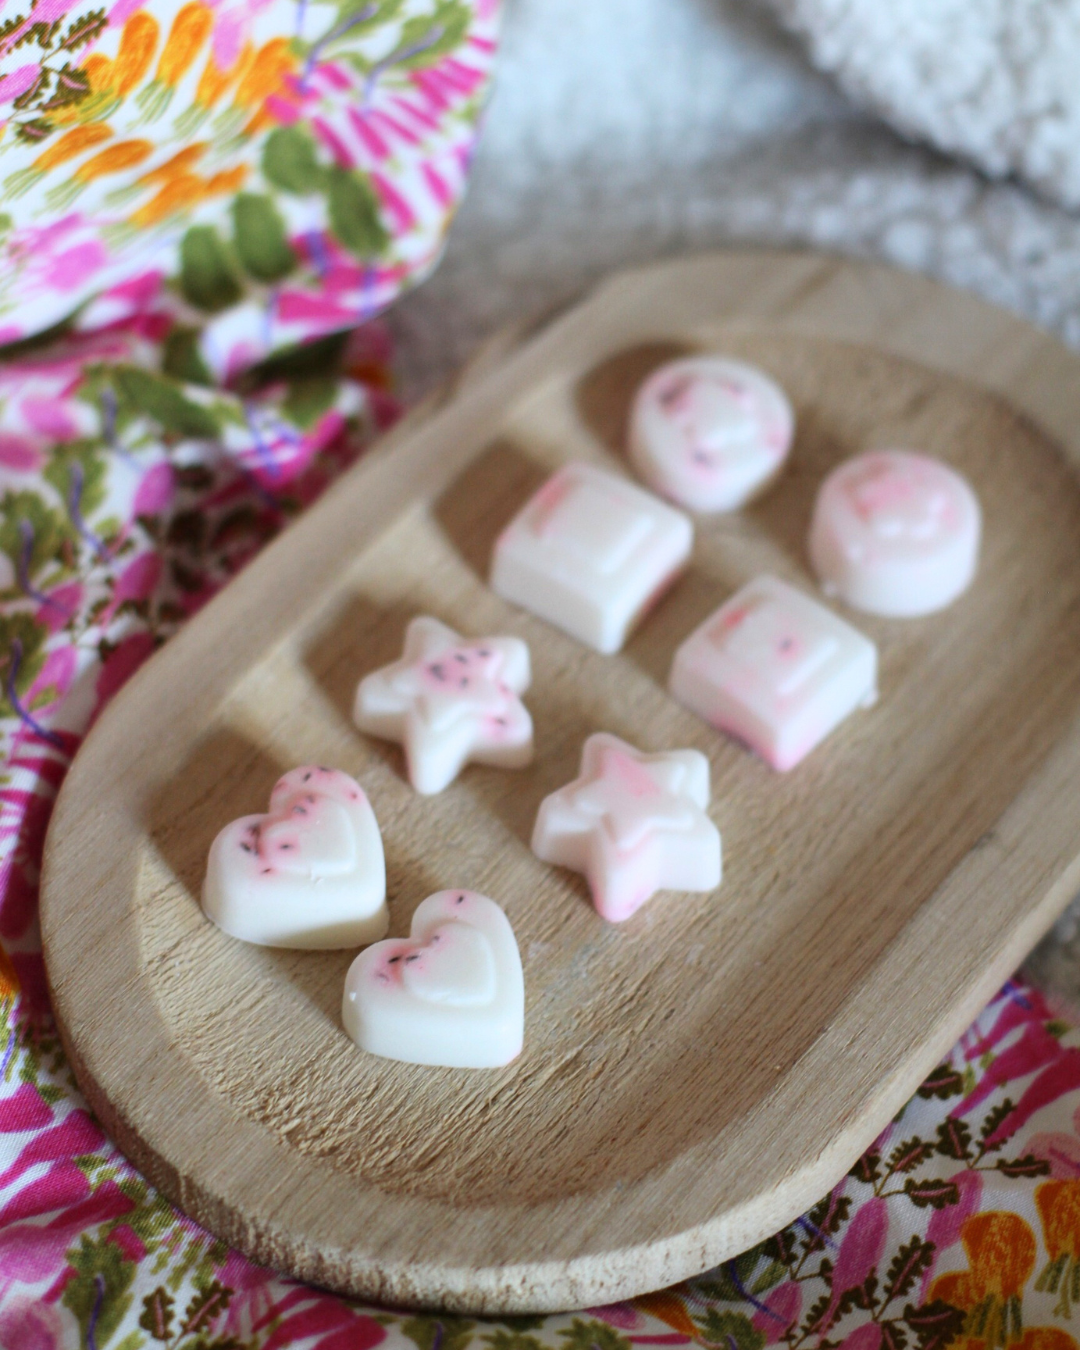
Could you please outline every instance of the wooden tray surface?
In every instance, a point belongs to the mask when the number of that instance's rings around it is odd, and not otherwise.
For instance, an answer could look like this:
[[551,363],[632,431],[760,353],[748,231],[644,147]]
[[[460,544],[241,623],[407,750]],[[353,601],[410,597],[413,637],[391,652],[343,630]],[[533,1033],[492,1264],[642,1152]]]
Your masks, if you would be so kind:
[[[252,564],[128,684],[87,739],[60,794],[47,844],[41,908],[48,974],[65,1045],[84,1093],[121,1148],[184,1210],[255,1258],[310,1281],[386,1302],[475,1311],[559,1310],[629,1296],[710,1267],[788,1222],[836,1182],[1048,926],[1080,884],[1080,361],[1053,340],[1001,311],[909,274],[811,255],[736,251],[618,276],[521,347],[488,362],[427,419],[396,431]],[[341,767],[364,781],[384,834],[392,934],[405,934],[416,903],[446,885],[477,888],[503,903],[520,942],[526,978],[526,1046],[515,1065],[493,1072],[430,1070],[360,1054],[340,1028],[341,983],[353,953],[274,952],[230,940],[202,918],[197,899],[208,844],[225,821],[261,809],[278,774],[309,760]],[[834,462],[869,445],[911,445],[941,456],[970,476],[985,507],[985,552],[975,588],[945,614],[915,621],[855,620],[881,647],[881,702],[854,716],[794,772],[781,777],[674,703],[663,688],[675,645],[736,586],[764,569],[811,588],[803,547],[815,488]],[[618,466],[630,394],[659,360],[700,347],[754,360],[784,383],[798,411],[798,434],[790,470],[764,499],[740,515],[700,520],[691,570],[616,657],[599,656],[494,596],[484,584],[493,537],[552,467],[570,457]],[[540,865],[527,846],[540,798],[575,775],[583,737],[604,728],[649,750],[694,745],[710,755],[726,877],[715,895],[662,895],[620,928],[598,919],[577,876]],[[538,761],[523,773],[472,767],[440,797],[419,798],[403,779],[399,749],[358,735],[348,717],[356,680],[399,654],[405,622],[426,611],[470,634],[518,633],[532,646]]]

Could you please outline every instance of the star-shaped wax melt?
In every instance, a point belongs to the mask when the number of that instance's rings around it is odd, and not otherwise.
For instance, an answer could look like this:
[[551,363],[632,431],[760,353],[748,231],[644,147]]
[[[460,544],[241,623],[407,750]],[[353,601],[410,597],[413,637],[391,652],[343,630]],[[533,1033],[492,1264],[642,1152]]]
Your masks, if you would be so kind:
[[647,755],[608,733],[591,735],[584,743],[580,776],[542,801],[531,842],[534,853],[542,860],[584,873],[598,911],[609,922],[626,920],[659,890],[711,891],[721,883],[721,835],[706,813],[710,793],[708,760],[700,752],[686,749]]
[[532,720],[520,697],[531,681],[528,645],[513,637],[466,639],[434,618],[421,616],[409,622],[402,659],[365,677],[357,689],[353,718],[360,731],[403,744],[410,783],[420,794],[435,794],[451,783],[468,761],[506,768],[522,768],[533,758]]

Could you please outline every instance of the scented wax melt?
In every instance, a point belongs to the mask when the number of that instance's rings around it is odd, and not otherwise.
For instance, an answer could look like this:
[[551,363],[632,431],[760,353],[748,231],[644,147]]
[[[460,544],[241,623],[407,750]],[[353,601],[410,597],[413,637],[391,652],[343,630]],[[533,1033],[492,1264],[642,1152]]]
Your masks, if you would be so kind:
[[491,573],[491,586],[501,597],[521,605],[599,652],[618,652],[637,619],[674,579],[689,557],[694,534],[689,518],[624,479],[584,463],[570,463],[555,473],[521,510],[496,541]]
[[363,950],[347,972],[342,1005],[343,1022],[348,1035],[362,1049],[382,1057],[422,1065],[474,1068],[497,1067],[511,1062],[522,1050],[524,1030],[524,981],[518,945],[507,916],[493,900],[470,890],[444,890],[426,898],[413,913],[409,939],[387,939]]
[[313,949],[353,947],[382,938],[388,927],[383,846],[374,812],[361,786],[345,773],[314,766],[302,766],[284,775],[273,789],[267,814],[245,816],[229,824],[218,834],[210,848],[201,904],[208,917],[229,935],[260,945]]
[[772,576],[761,576],[748,583],[700,625],[676,651],[668,684],[674,697],[711,724],[751,746],[774,770],[789,771],[856,709],[876,701],[877,653],[874,643],[816,601]]
[[532,850],[543,861],[584,873],[598,914],[613,923],[630,917],[659,890],[711,891],[721,883],[721,834],[706,813],[710,796],[708,759],[691,748],[647,755],[609,733],[597,733],[585,740],[579,777],[542,801],[532,837]]
[[438,793],[451,783],[469,761],[505,768],[520,768],[530,763],[533,755],[533,723],[519,696],[530,684],[530,659],[527,644],[513,637],[467,639],[432,617],[420,616],[409,622],[402,659],[363,678],[356,692],[353,721],[361,731],[403,744],[409,780],[420,794]]
[[941,610],[956,600],[970,585],[977,569],[982,513],[975,492],[961,475],[935,458],[906,451],[882,450],[858,455],[840,465],[824,481],[817,496],[809,538],[810,560],[826,592],[863,611],[890,617],[913,617]]
[[766,488],[780,472],[791,449],[795,424],[794,414],[784,391],[760,370],[745,363],[716,356],[695,356],[668,362],[655,371],[638,389],[631,411],[628,446],[631,462],[648,485],[686,508],[701,512],[724,512],[739,509]]

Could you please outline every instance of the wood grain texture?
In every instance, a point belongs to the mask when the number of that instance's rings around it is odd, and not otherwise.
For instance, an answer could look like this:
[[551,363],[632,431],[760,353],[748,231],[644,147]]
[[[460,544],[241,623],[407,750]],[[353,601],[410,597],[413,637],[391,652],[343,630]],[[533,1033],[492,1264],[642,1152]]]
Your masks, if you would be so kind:
[[[303,1278],[383,1301],[478,1312],[581,1307],[655,1288],[726,1259],[794,1218],[842,1175],[1080,887],[1080,378],[1078,358],[1014,317],[918,277],[819,256],[746,252],[681,261],[618,277],[516,350],[504,349],[432,415],[393,434],[249,567],[122,691],[81,749],[57,803],[47,848],[41,908],[48,974],[66,1047],[85,1095],[123,1150],[183,1209],[254,1257]],[[232,941],[203,920],[196,900],[209,841],[228,819],[263,808],[277,775],[306,760],[337,765],[364,781],[384,834],[393,934],[405,934],[415,905],[441,886],[473,886],[503,903],[520,941],[526,978],[526,1051],[512,1067],[490,1072],[435,1070],[380,1061],[356,1051],[339,1025],[341,987],[352,953],[275,952]],[[942,456],[972,478],[985,508],[985,553],[975,588],[946,613],[914,621],[854,619],[880,646],[882,702],[851,719],[792,774],[779,776],[674,703],[663,688],[675,645],[736,586],[763,569],[812,587],[803,549],[815,487],[836,461],[868,446],[911,445]],[[496,598],[483,584],[494,535],[550,469],[568,457],[620,467],[627,404],[637,382],[663,358],[700,347],[754,360],[784,383],[798,412],[793,464],[771,493],[741,515],[700,520],[691,569],[616,658],[597,655]],[[710,756],[726,878],[714,896],[663,895],[617,929],[594,914],[580,878],[539,864],[527,847],[539,800],[575,774],[583,737],[604,728],[649,750],[693,745]],[[360,737],[348,710],[359,676],[397,656],[408,618],[426,611],[470,634],[516,633],[532,646],[538,761],[523,773],[471,767],[440,797],[421,799],[405,783],[398,748]]]

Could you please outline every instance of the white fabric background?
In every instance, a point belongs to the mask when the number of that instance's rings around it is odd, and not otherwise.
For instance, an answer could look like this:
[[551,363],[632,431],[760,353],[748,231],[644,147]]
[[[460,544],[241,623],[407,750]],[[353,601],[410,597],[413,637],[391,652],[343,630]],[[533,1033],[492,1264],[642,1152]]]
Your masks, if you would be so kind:
[[[603,273],[620,265],[736,241],[806,244],[917,268],[1020,312],[1080,347],[1080,213],[1071,215],[1011,183],[992,183],[932,151],[908,145],[870,116],[856,111],[750,0],[507,0],[503,53],[469,197],[451,233],[447,255],[433,278],[392,312],[404,393],[413,398],[456,369],[480,340],[502,325],[569,298]],[[1033,962],[1041,978],[1080,994],[1080,938],[1070,945],[1064,931]]]

